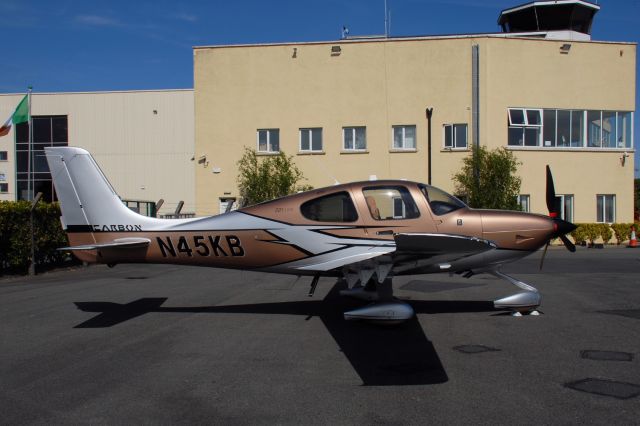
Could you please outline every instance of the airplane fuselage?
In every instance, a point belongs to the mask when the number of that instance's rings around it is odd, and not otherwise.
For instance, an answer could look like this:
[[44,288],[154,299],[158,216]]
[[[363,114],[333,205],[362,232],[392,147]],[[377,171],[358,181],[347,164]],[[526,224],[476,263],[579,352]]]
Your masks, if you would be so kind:
[[[526,213],[471,209],[462,205],[449,205],[444,207],[429,199],[429,187],[413,182],[388,180],[360,182],[330,187],[298,194],[220,215],[204,218],[172,220],[146,220],[139,223],[96,223],[84,226],[71,226],[67,229],[71,246],[106,242],[127,238],[143,237],[149,240],[148,246],[108,250],[75,252],[83,261],[109,264],[134,262],[165,263],[259,270],[300,275],[316,275],[319,271],[316,265],[323,265],[321,275],[340,275],[339,268],[347,264],[336,260],[351,258],[355,261],[365,260],[381,253],[394,257],[394,275],[406,274],[465,271],[512,261],[524,257],[544,245],[553,231],[553,221],[545,216]],[[491,241],[497,247],[493,250],[467,256],[453,262],[435,263],[430,259],[403,258],[395,255],[395,235],[404,233],[461,235]],[[313,213],[314,202],[325,211]],[[371,203],[377,205],[372,213]],[[326,213],[330,208],[338,211]]]

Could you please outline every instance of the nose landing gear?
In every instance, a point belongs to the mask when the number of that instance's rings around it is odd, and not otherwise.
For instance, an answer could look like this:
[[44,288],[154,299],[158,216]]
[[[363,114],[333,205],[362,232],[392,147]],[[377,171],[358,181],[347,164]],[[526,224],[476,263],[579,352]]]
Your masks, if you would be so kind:
[[512,311],[512,316],[533,315],[539,315],[537,309],[541,303],[542,297],[536,288],[499,271],[500,270],[493,270],[488,272],[499,278],[505,279],[510,283],[520,288],[524,291],[505,297],[498,299],[494,301],[494,307],[497,309],[503,309]]

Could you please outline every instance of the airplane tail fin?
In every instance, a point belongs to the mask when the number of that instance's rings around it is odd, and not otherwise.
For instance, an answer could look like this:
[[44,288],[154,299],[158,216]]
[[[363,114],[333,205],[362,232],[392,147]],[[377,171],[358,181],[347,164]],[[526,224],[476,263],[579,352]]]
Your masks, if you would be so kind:
[[95,226],[107,226],[114,224],[128,228],[132,228],[150,220],[132,211],[124,205],[111,185],[89,152],[83,149],[74,147],[53,147],[44,149],[53,181],[60,204],[63,226],[65,230],[93,231]]

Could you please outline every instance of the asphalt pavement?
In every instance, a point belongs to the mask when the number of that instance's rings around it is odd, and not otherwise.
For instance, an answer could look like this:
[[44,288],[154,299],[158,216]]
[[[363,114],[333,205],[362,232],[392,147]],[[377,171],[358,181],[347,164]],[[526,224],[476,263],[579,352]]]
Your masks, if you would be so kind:
[[543,296],[541,315],[517,317],[493,309],[492,300],[520,291],[503,280],[484,275],[465,278],[443,274],[394,278],[395,295],[413,305],[418,318],[396,327],[343,321],[342,312],[363,303],[339,297],[336,279],[322,278],[313,299],[307,296],[311,278],[217,269],[163,265],[92,266],[50,272],[34,277],[0,278],[0,424],[518,424],[638,424],[640,420],[640,249],[613,248],[589,249],[580,247],[574,255],[561,248],[550,248],[542,273],[539,269],[540,252],[504,268],[505,272],[538,288]]

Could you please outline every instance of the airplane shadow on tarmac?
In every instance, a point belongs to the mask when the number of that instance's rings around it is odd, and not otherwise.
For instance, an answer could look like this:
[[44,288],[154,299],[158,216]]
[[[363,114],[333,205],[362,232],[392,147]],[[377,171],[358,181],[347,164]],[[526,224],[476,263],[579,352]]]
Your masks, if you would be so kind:
[[[337,283],[322,301],[318,300],[238,305],[187,307],[161,307],[168,298],[144,298],[125,304],[106,302],[74,302],[79,310],[100,314],[74,327],[79,328],[97,328],[110,327],[148,313],[188,313],[300,315],[308,318],[319,317],[362,380],[364,386],[440,384],[448,381],[448,377],[433,344],[426,336],[416,317],[400,325],[390,326],[377,325],[359,321],[344,321],[343,312],[361,306],[363,302],[341,297],[338,292],[345,287],[343,283]],[[426,314],[464,312],[487,312],[495,310],[492,302],[480,301],[414,301],[410,302],[417,314]]]

